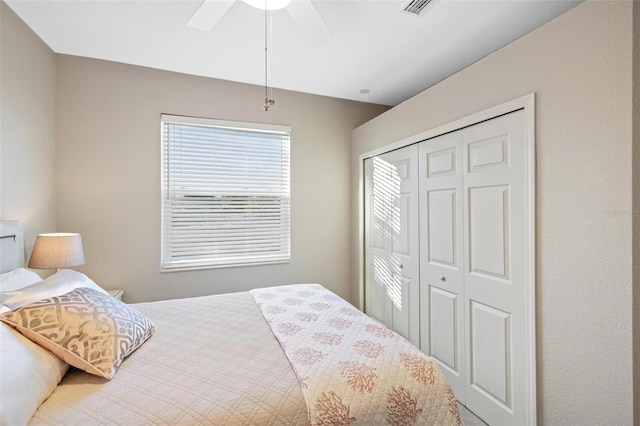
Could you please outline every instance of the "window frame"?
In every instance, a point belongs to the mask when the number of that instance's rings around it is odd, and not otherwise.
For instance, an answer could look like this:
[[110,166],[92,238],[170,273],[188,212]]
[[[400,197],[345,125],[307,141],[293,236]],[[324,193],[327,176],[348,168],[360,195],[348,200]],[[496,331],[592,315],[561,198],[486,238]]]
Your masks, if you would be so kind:
[[[161,186],[160,202],[161,226],[161,238],[160,273],[249,266],[290,263],[291,257],[291,126],[243,122],[166,114],[162,113],[160,123],[161,159]],[[284,134],[282,143],[286,143],[286,165],[281,160],[280,169],[286,170],[287,182],[287,194],[286,198],[287,212],[285,219],[287,228],[285,257],[269,260],[252,260],[248,258],[243,261],[232,262],[216,261],[215,254],[205,265],[204,261],[179,262],[167,254],[168,246],[167,238],[171,238],[169,226],[166,221],[171,219],[171,213],[167,212],[169,199],[169,168],[167,164],[169,156],[168,147],[169,141],[165,139],[165,123],[173,123],[184,125],[204,126],[241,132],[263,132],[273,134]],[[230,196],[248,197],[247,195],[239,194]],[[219,195],[211,195],[216,198]]]

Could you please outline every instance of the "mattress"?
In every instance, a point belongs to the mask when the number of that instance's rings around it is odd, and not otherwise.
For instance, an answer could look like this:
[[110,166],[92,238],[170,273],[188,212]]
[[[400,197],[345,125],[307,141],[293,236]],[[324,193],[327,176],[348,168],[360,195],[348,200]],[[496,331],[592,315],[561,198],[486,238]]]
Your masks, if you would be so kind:
[[331,292],[317,284],[274,287],[247,292],[131,305],[148,317],[156,326],[156,333],[124,361],[113,379],[108,380],[71,368],[62,381],[36,412],[30,423],[35,425],[140,424],[292,425],[357,424],[461,424],[455,397],[436,364],[403,338],[380,325]]

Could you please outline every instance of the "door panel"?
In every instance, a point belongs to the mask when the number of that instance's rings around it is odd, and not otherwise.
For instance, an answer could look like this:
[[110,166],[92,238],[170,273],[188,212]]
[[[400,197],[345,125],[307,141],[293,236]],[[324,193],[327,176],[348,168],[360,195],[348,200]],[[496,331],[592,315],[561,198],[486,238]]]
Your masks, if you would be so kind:
[[[368,249],[384,249],[384,243],[385,223],[382,218],[382,215],[374,214],[371,218],[370,232],[370,236]],[[368,199],[370,204],[370,211],[374,212],[382,208],[381,203],[380,197],[373,196]]]
[[420,216],[421,220],[420,241],[421,267],[420,271],[421,323],[421,350],[435,359],[440,365],[458,400],[465,402],[464,309],[464,275],[462,235],[463,224],[462,219],[463,191],[462,132],[458,131],[419,143],[420,175]]
[[386,265],[374,263],[368,268],[370,272],[366,275],[371,278],[367,290],[367,298],[366,302],[368,315],[382,322],[384,319],[384,299],[385,295],[384,282],[386,281],[387,271],[383,268]]
[[509,223],[508,219],[509,211],[509,187],[504,185],[469,189],[469,202],[468,206],[469,222],[469,256],[470,272],[478,274],[487,274],[494,277],[508,279],[509,251]]
[[410,239],[412,235],[411,229],[417,225],[411,223],[409,218],[412,199],[412,194],[402,193],[398,198],[394,216],[397,215],[394,219],[397,223],[392,223],[392,233],[393,237],[391,241],[392,247],[392,252],[400,256],[411,256],[411,244]]
[[502,134],[495,137],[470,143],[468,144],[469,162],[469,172],[474,172],[504,166],[508,167],[508,152],[509,143],[508,134]]
[[392,324],[393,329],[401,335],[406,337],[410,336],[412,325],[411,327],[410,309],[409,305],[411,298],[411,289],[413,280],[411,278],[400,275],[400,279],[397,281],[398,287],[388,287],[388,296],[393,302],[391,305],[393,309],[392,314],[393,319]]
[[365,204],[365,257],[366,271],[372,271],[365,279],[365,311],[372,316],[417,345],[419,344],[419,294],[418,217],[418,177],[417,146],[413,145],[365,160],[365,199],[373,199],[371,203]]
[[472,302],[470,315],[471,343],[470,351],[472,363],[469,370],[471,388],[503,405],[507,409],[511,409],[512,393],[511,383],[512,379],[510,345],[511,329],[510,325],[511,315],[507,313],[476,302]]
[[[432,178],[442,176],[449,176],[454,175],[458,172],[460,168],[457,162],[457,158],[460,156],[459,147],[452,147],[432,152],[428,151],[426,153],[427,158],[426,165],[426,174],[428,178]],[[428,143],[432,143],[435,141],[433,140],[425,142]],[[444,136],[445,140],[448,137]]]
[[442,365],[456,375],[459,367],[459,358],[457,355],[460,337],[458,333],[458,317],[457,313],[459,302],[459,297],[455,294],[436,287],[430,287],[430,323],[434,325],[431,329],[430,338],[431,356],[438,360]]
[[526,424],[526,373],[526,353],[524,337],[528,332],[525,323],[526,301],[526,271],[524,265],[526,219],[525,209],[524,118],[522,110],[463,129],[463,145],[468,155],[464,160],[465,228],[464,233],[465,257],[465,306],[469,320],[467,340],[470,346],[466,354],[467,375],[466,406],[490,424]]
[[458,244],[456,240],[456,216],[457,212],[456,205],[456,190],[446,189],[444,190],[433,190],[427,192],[427,230],[429,237],[428,245],[429,249],[428,254],[430,263],[438,263],[454,267],[457,265],[456,250]]

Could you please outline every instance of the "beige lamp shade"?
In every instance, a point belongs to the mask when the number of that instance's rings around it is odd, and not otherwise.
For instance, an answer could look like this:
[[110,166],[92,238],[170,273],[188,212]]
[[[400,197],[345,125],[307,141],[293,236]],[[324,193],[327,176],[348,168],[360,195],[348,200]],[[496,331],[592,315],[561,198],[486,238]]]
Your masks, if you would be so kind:
[[80,234],[74,233],[48,233],[38,235],[28,264],[28,268],[41,269],[56,269],[80,265],[84,264],[84,258],[82,242]]

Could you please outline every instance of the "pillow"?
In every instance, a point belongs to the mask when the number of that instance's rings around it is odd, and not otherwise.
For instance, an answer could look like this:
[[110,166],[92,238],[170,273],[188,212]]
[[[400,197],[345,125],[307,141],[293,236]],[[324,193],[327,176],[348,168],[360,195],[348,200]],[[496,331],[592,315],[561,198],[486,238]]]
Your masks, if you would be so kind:
[[34,272],[23,268],[18,268],[11,271],[0,274],[0,291],[8,291],[17,290],[31,285],[38,282],[42,281],[42,278]]
[[15,291],[4,291],[0,292],[0,304],[4,305],[13,310],[40,300],[67,293],[77,288],[84,287],[93,289],[108,295],[108,293],[85,275],[79,272],[68,269],[63,269],[55,274],[37,283]]
[[23,425],[27,424],[39,406],[54,390],[68,369],[68,365],[50,352],[29,340],[12,328],[0,322],[0,341],[2,347],[0,353],[0,425]]
[[141,313],[107,294],[88,288],[79,288],[65,294],[45,299],[1,315],[0,320],[14,327],[26,337],[50,351],[64,361],[91,374],[110,379],[115,375],[124,358],[141,346],[155,331],[154,324]]

